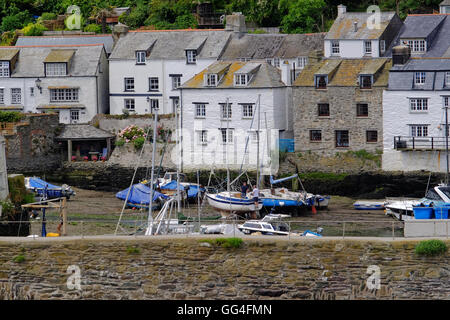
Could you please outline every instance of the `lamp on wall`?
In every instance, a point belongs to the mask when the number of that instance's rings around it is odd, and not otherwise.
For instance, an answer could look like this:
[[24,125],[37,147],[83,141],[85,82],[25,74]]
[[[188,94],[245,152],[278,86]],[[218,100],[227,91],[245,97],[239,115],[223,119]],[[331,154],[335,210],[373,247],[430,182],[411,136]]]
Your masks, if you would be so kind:
[[39,89],[40,93],[41,95],[42,93],[42,89],[41,85],[42,81],[38,78],[37,79],[35,82],[37,88]]

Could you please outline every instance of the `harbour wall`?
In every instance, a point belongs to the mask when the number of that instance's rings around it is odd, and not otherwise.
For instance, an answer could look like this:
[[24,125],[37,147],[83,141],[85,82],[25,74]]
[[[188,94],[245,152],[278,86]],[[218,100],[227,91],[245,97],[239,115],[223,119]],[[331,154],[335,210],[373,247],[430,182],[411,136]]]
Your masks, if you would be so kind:
[[[367,240],[355,239],[335,240],[323,239],[281,240],[263,239],[259,237],[245,237],[241,248],[226,248],[203,242],[204,238],[141,238],[41,239],[0,239],[0,299],[325,299],[448,299],[450,292],[450,281],[449,254],[433,257],[419,257],[414,252],[417,240]],[[371,271],[379,268],[380,285],[378,290]]]

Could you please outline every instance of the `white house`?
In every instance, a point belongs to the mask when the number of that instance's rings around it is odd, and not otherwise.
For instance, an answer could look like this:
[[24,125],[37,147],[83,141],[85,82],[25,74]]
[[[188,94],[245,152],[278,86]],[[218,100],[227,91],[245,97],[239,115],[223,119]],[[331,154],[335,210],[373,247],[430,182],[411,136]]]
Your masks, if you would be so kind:
[[[445,147],[445,107],[449,107],[450,91],[450,57],[449,53],[450,20],[447,15],[412,15],[407,17],[402,31],[399,36],[399,45],[392,50],[393,66],[390,71],[388,86],[383,95],[383,149],[382,169],[388,171],[399,170],[403,171],[426,170],[439,172],[446,170]],[[408,39],[416,39],[412,42],[406,41]]]
[[347,12],[345,5],[338,5],[338,15],[329,31],[325,37],[324,44],[324,56],[328,58],[332,57],[347,58],[376,58],[386,56],[393,41],[396,37],[402,26],[402,21],[395,12],[379,12],[379,20],[374,13],[358,12]]
[[443,14],[450,14],[450,0],[446,0],[442,1],[439,5],[440,9],[440,13]]
[[143,114],[150,113],[152,108],[158,108],[160,114],[166,114],[173,113],[175,109],[180,103],[180,98],[178,88],[181,84],[211,64],[217,61],[229,40],[231,32],[223,30],[174,30],[162,31],[141,30],[127,32],[120,36],[109,59],[110,71],[110,114],[122,114],[124,109],[137,114]]
[[208,169],[212,167],[221,168],[239,169],[242,165],[244,169],[255,170],[257,162],[258,138],[258,119],[259,121],[259,149],[260,161],[266,170],[265,174],[276,172],[278,163],[278,138],[288,133],[289,121],[286,92],[286,85],[282,81],[282,76],[280,71],[264,60],[247,62],[225,61],[216,62],[193,77],[183,84],[180,90],[182,102],[181,113],[182,145],[182,164],[183,170]]
[[97,113],[108,113],[108,62],[103,44],[87,45],[33,46],[0,47],[0,110],[11,110],[29,113],[54,112],[59,113],[60,122],[65,124],[88,123]]

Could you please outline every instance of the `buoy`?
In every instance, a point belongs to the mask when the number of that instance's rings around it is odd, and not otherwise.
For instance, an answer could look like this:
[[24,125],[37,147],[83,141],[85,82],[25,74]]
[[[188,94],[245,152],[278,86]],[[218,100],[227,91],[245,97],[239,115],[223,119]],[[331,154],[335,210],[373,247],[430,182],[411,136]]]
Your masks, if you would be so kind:
[[312,207],[312,213],[315,214],[317,213],[317,211],[314,205]]

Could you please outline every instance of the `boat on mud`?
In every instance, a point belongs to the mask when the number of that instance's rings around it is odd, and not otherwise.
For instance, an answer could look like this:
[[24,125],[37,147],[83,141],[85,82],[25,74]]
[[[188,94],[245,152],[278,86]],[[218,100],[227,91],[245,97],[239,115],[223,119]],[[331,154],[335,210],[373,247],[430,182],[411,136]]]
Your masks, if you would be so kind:
[[[147,209],[149,207],[149,203],[151,190],[147,185],[141,182],[133,185],[129,188],[123,190],[116,193],[116,198],[125,201],[128,208],[134,208],[138,209],[145,208]],[[161,207],[165,200],[169,199],[169,196],[163,194],[153,190],[153,199],[154,209],[162,208]]]
[[46,196],[47,199],[51,199],[65,197],[68,199],[71,197],[76,195],[76,193],[71,187],[66,184],[59,186],[51,184],[37,177],[25,177],[25,185],[26,189],[30,191],[35,193],[38,197],[42,197]]

